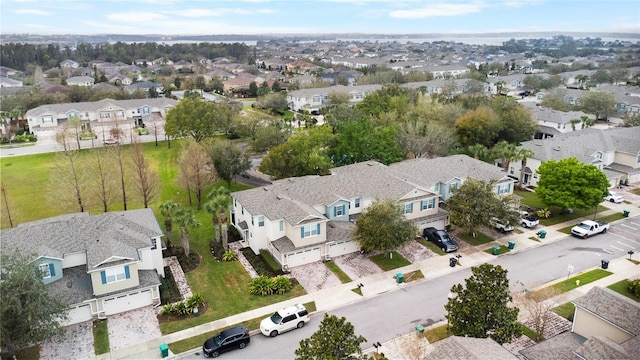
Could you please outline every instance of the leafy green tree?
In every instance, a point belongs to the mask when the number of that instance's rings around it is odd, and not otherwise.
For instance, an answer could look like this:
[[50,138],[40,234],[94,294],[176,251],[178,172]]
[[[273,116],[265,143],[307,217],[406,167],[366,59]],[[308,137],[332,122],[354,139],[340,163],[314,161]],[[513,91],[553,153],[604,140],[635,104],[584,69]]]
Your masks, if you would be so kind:
[[544,94],[544,97],[541,103],[542,107],[547,107],[556,110],[561,111],[565,111],[565,112],[573,110],[573,106],[567,103],[564,99],[566,92],[564,89],[554,89],[550,90]]
[[225,250],[228,250],[227,229],[227,213],[233,201],[232,197],[230,195],[229,189],[222,186],[220,186],[213,189],[208,195],[209,201],[204,206],[205,211],[212,214],[212,222],[215,230],[216,238],[216,242],[222,241],[222,245]]
[[507,276],[507,271],[500,266],[486,263],[476,267],[471,267],[472,273],[470,278],[465,279],[465,285],[459,284],[454,285],[450,290],[452,295],[445,306],[450,331],[459,336],[468,336],[478,338],[485,338],[490,337],[500,344],[504,344],[521,335],[521,327],[517,320],[519,309],[508,306],[512,299],[509,289],[509,282]]
[[282,111],[286,110],[288,106],[285,93],[277,92],[272,94],[267,93],[259,97],[256,102],[256,107],[267,110],[272,114],[278,114]]
[[411,118],[400,125],[398,137],[399,146],[405,153],[414,155],[412,157],[424,157],[431,158],[437,156],[445,156],[455,147],[456,143],[455,135],[453,127],[441,121],[416,119],[417,118]]
[[286,142],[288,137],[288,132],[283,130],[282,128],[276,125],[269,125],[271,126],[261,127],[257,128],[255,134],[255,139],[251,142],[252,150],[255,152],[263,152],[268,150],[275,146],[282,144]]
[[368,358],[362,354],[361,344],[367,341],[363,336],[356,336],[354,326],[343,317],[339,318],[334,315],[325,314],[323,319],[320,324],[318,330],[309,338],[304,339],[300,341],[299,348],[295,350],[296,360],[364,360]]
[[402,205],[396,201],[390,200],[374,200],[372,204],[363,211],[359,217],[354,230],[353,237],[358,243],[361,249],[365,251],[380,250],[385,252],[385,255],[412,240],[416,237],[418,231],[414,223],[405,217]]
[[230,126],[232,118],[238,114],[237,108],[224,104],[217,104],[212,102],[204,101],[198,98],[185,98],[174,107],[169,110],[166,117],[165,132],[172,137],[190,137],[199,142],[206,138],[211,137],[219,133],[226,133]]
[[330,106],[331,105],[347,105],[349,102],[350,97],[349,93],[348,93],[344,91],[331,91],[328,98]]
[[579,101],[581,110],[587,113],[596,115],[596,119],[608,120],[606,119],[617,111],[617,102],[612,93],[600,91],[589,91],[580,97]]
[[229,188],[234,177],[251,168],[251,163],[248,155],[237,146],[229,140],[216,140],[207,145],[207,151],[213,161],[218,177],[226,181]]
[[324,119],[326,123],[333,127],[335,131],[344,123],[349,121],[358,120],[363,118],[362,112],[355,107],[350,106],[346,104],[341,104],[339,105],[330,105],[321,109],[321,111],[325,117]]
[[455,132],[459,142],[463,146],[468,146],[476,144],[481,144],[488,147],[492,147],[497,138],[501,126],[499,118],[495,112],[490,108],[485,107],[481,107],[474,110],[470,110],[463,116],[456,120],[455,125]]
[[397,140],[398,129],[394,126],[380,126],[374,127],[366,120],[344,122],[339,129],[331,145],[330,152],[331,159],[342,159],[340,165],[355,163],[370,160],[376,160],[388,164],[402,160],[404,157],[404,152],[400,147]]
[[206,87],[206,79],[201,75],[200,75],[195,78],[194,85],[196,89],[200,90],[200,96],[202,96],[203,89]]
[[530,111],[523,107],[522,105],[511,98],[499,96],[495,97],[491,100],[491,108],[498,115],[500,123],[498,133],[498,139],[511,143],[518,144],[524,141],[531,140],[537,131],[538,128],[537,123],[533,118]]
[[555,206],[562,209],[573,208],[585,209],[596,208],[598,204],[602,202],[608,191],[610,184],[605,173],[593,165],[580,163],[576,158],[567,158],[559,161],[551,160],[542,163],[536,171],[540,176],[536,189],[536,193],[539,199],[547,206]]
[[497,196],[494,190],[495,183],[479,181],[469,177],[459,188],[454,190],[454,194],[447,201],[450,213],[451,222],[465,231],[475,236],[475,230],[482,225],[487,225],[491,222],[491,218],[495,216],[508,223],[515,224],[517,220],[512,218],[513,215],[508,211],[509,207],[508,202]]
[[196,219],[191,209],[179,207],[174,211],[174,220],[179,227],[180,228],[182,244],[185,255],[189,256],[190,252],[190,236],[189,232],[191,228],[195,228],[201,225]]
[[277,93],[281,91],[282,89],[280,84],[277,80],[275,81],[274,81],[271,87],[271,90],[275,93]]
[[42,280],[42,275],[34,260],[36,256],[29,256],[17,252],[13,253],[5,253],[1,254],[2,272],[2,281],[0,281],[0,334],[0,348],[14,357],[16,350],[38,343],[54,339],[64,333],[63,323],[68,319],[68,305],[48,292]]
[[533,151],[525,148],[521,148],[517,150],[514,160],[520,160],[521,164],[519,178],[519,185],[521,189],[525,187],[524,180],[524,174],[526,167],[528,158],[532,158],[535,155]]
[[258,94],[258,87],[255,81],[252,81],[249,85],[248,95],[251,97],[256,97]]
[[608,83],[612,83],[613,81],[613,77],[609,71],[609,70],[603,68],[599,68],[596,72],[591,75],[591,80],[597,83],[598,84]]
[[171,240],[171,236],[173,220],[174,215],[179,206],[175,203],[169,200],[162,203],[159,207],[160,212],[164,219],[166,240],[167,248],[172,248]]

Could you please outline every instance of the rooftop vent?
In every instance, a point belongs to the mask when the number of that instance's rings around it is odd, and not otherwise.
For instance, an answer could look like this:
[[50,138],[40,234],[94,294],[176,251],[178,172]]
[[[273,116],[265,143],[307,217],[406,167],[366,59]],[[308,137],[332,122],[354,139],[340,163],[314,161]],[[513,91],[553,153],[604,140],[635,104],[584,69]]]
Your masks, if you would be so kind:
[[268,191],[268,188],[266,187],[263,188],[264,191]]

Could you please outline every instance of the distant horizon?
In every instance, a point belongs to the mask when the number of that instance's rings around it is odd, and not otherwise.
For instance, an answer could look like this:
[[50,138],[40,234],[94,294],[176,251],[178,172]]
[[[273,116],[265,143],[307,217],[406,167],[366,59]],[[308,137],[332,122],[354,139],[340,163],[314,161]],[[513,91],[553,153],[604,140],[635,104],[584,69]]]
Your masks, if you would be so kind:
[[640,3],[636,0],[612,0],[608,1],[588,0],[324,0],[218,0],[214,2],[202,0],[123,0],[97,1],[66,0],[2,0],[0,11],[0,34],[46,36],[82,35],[87,36],[145,34],[163,36],[259,35],[284,36],[301,36],[335,34],[361,34],[365,36],[380,34],[391,36],[414,34],[469,35],[475,34],[553,32],[640,34]]

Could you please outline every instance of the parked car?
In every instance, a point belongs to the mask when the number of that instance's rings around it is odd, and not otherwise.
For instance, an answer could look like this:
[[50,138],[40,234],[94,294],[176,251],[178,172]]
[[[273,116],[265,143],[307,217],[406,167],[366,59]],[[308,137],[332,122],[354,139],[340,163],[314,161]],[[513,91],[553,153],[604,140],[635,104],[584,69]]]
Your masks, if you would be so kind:
[[539,220],[536,214],[532,215],[525,211],[519,211],[519,212],[521,216],[520,223],[522,227],[527,228],[535,228],[538,224],[539,226]]
[[114,145],[118,144],[118,140],[114,139],[106,139],[105,141],[104,139],[104,144],[107,145]]
[[610,191],[606,197],[604,199],[605,201],[609,201],[613,203],[621,203],[624,201],[624,197],[620,194],[615,192]]
[[307,309],[301,304],[297,304],[295,305],[278,310],[274,314],[267,318],[262,320],[260,324],[260,329],[263,335],[273,337],[285,332],[298,328],[302,328],[310,319]]
[[585,220],[575,226],[571,229],[571,234],[578,237],[585,239],[588,237],[601,233],[606,233],[610,226],[611,225],[607,223],[599,220]]
[[509,224],[503,224],[502,221],[494,217],[494,218],[491,219],[491,225],[501,232],[506,233],[506,232],[510,232],[514,230],[513,226]]
[[458,245],[455,241],[447,232],[443,230],[439,230],[433,227],[428,227],[423,230],[423,237],[434,244],[444,252],[452,252],[458,250]]
[[223,331],[206,341],[203,346],[203,353],[205,357],[218,357],[220,353],[221,353],[238,348],[243,350],[250,342],[250,337],[248,329],[243,326],[238,326]]

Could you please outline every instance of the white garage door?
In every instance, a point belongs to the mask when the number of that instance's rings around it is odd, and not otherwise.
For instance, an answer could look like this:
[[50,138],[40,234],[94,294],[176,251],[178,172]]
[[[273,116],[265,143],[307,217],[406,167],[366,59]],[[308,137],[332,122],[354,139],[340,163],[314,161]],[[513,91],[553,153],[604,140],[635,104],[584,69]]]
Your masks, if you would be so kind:
[[420,222],[417,224],[419,229],[420,229],[420,234],[422,234],[422,230],[428,227],[433,227],[437,229],[445,229],[444,219],[440,219],[442,220],[437,220],[430,222]]
[[321,251],[320,247],[313,247],[315,248],[310,248],[293,253],[287,254],[287,259],[285,263],[290,267],[293,267],[321,260]]
[[89,304],[88,304],[70,308],[68,315],[69,316],[68,321],[63,325],[66,326],[71,325],[87,321],[92,320],[91,308],[90,308]]
[[357,242],[348,240],[350,241],[344,241],[335,243],[329,245],[329,254],[331,258],[359,251],[359,246]]
[[152,294],[151,290],[147,290],[137,293],[111,298],[104,300],[104,310],[106,315],[111,315],[135,309],[152,304]]

